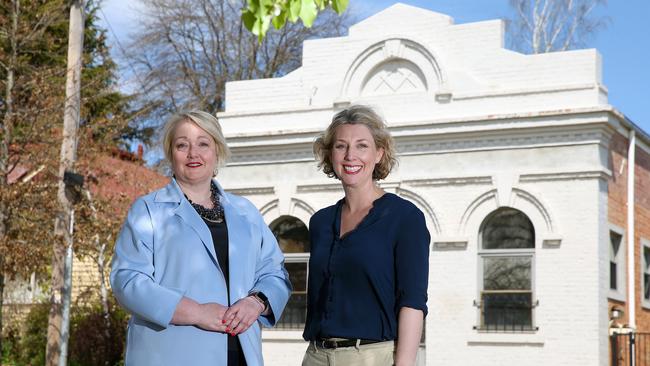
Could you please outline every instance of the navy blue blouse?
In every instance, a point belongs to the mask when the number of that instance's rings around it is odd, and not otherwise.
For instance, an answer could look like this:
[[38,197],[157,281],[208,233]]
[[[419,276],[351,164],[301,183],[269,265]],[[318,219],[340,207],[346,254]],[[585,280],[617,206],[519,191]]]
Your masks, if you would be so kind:
[[387,193],[373,202],[373,207],[357,227],[340,238],[341,209],[344,199],[331,206],[318,211],[310,220],[311,255],[309,265],[307,318],[303,338],[307,340],[334,337],[376,340],[393,340],[397,338],[397,316],[400,308],[407,307],[422,310],[426,316],[427,310],[428,265],[430,236],[426,227],[424,215],[414,204],[391,193]]

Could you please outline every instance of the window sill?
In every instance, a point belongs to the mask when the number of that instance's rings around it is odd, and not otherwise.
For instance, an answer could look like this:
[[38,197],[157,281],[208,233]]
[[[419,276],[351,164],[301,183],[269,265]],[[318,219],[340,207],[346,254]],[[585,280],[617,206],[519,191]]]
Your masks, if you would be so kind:
[[483,332],[482,331],[468,338],[467,345],[470,346],[511,346],[534,347],[544,347],[545,339],[537,332],[529,331],[531,332],[509,332],[507,333]]
[[614,291],[610,290],[608,293],[608,299],[617,301],[624,302],[625,303],[627,299],[626,298],[626,294],[622,291]]

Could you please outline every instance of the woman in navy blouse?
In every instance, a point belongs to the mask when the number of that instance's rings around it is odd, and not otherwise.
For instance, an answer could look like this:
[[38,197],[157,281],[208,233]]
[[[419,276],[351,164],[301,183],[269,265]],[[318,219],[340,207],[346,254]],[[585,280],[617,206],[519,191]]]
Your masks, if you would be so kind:
[[314,151],[324,173],[341,181],[346,196],[333,205],[318,211],[310,220],[311,250],[309,270],[307,319],[303,336],[310,344],[303,360],[303,366],[338,365],[414,365],[427,308],[428,258],[430,237],[423,213],[412,203],[382,189],[375,183],[387,176],[396,162],[394,142],[383,121],[372,109],[364,106],[352,106],[335,115],[330,125],[314,144]]

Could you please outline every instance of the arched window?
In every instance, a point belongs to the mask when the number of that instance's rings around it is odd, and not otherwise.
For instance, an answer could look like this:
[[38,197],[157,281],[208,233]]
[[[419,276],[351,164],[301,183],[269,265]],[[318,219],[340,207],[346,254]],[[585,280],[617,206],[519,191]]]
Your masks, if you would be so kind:
[[480,308],[480,325],[477,329],[489,331],[526,331],[535,330],[533,319],[534,298],[533,294],[534,280],[535,230],[529,218],[522,212],[512,208],[504,207],[492,212],[484,221],[481,226],[479,250],[480,298],[478,304]]
[[310,248],[309,233],[305,224],[298,219],[292,216],[285,215],[278,218],[272,222],[269,226],[277,240],[281,249],[285,255],[285,267],[289,273],[293,289],[291,296],[284,311],[282,316],[276,324],[276,328],[283,329],[303,329],[306,318],[308,265]]

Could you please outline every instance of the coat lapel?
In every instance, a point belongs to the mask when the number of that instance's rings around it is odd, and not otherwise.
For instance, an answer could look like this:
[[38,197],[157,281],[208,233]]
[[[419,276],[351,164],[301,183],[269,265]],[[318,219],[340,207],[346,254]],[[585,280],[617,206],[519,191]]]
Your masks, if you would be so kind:
[[[257,252],[250,245],[255,245],[252,241],[252,224],[249,220],[243,208],[236,206],[228,197],[215,179],[220,196],[220,201],[223,206],[228,230],[229,260],[229,278],[230,298],[232,303],[247,295],[252,285],[252,276],[255,270],[254,265],[250,265],[250,255]],[[218,263],[210,230],[183,194],[176,182],[173,178],[171,183],[157,194],[155,201],[160,202],[174,202],[178,204],[173,213],[178,216],[190,227],[196,232],[216,266],[221,269]]]
[[171,183],[163,190],[158,193],[155,199],[158,202],[173,202],[178,203],[178,207],[174,210],[174,214],[180,217],[184,223],[190,227],[199,237],[209,254],[213,262],[219,267],[210,231],[196,211],[185,197],[174,178]]
[[189,226],[197,233],[203,244],[210,255],[214,263],[218,266],[218,262],[217,260],[211,233],[208,227],[188,201],[184,198],[180,203],[179,207],[175,210],[175,214],[177,215]]

